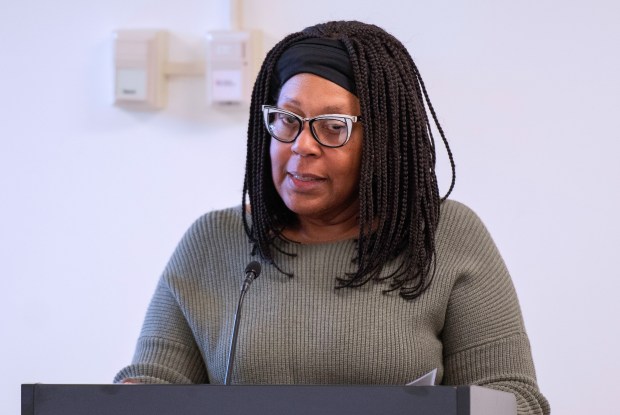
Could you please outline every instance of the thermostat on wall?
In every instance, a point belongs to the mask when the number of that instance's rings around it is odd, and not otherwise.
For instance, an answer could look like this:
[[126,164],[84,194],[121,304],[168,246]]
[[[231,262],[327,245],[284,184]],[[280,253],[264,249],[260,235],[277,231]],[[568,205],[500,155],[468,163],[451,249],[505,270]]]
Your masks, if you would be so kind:
[[255,43],[255,33],[243,31],[212,31],[207,33],[207,48],[206,73],[207,95],[209,104],[222,105],[236,105],[249,103],[254,72],[253,62]]
[[167,58],[167,35],[165,31],[153,30],[120,30],[115,33],[115,104],[138,109],[155,109],[164,108],[166,99],[165,74],[165,66]]

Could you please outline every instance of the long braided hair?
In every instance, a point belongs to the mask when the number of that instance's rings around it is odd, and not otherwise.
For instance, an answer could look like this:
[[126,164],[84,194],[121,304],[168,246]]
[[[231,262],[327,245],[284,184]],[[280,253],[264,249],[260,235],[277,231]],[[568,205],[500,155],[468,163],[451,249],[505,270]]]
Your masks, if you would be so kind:
[[[287,208],[277,192],[272,180],[269,150],[271,137],[263,125],[261,105],[275,103],[281,85],[275,85],[274,68],[281,54],[296,42],[306,38],[333,38],[342,41],[348,52],[353,69],[357,94],[360,102],[363,130],[361,173],[359,187],[359,236],[357,240],[357,272],[337,278],[337,287],[358,287],[372,280],[384,279],[390,282],[386,292],[399,290],[399,295],[406,299],[416,299],[429,285],[434,275],[435,235],[440,215],[440,204],[452,191],[455,181],[455,170],[453,157],[418,70],[409,53],[401,42],[377,26],[354,21],[335,21],[316,25],[287,36],[269,51],[258,74],[252,94],[248,132],[246,167],[242,202],[245,207],[248,195],[251,202],[251,226],[247,212],[243,209],[243,221],[246,233],[261,257],[275,265],[273,251],[282,251],[274,242],[281,234],[283,227],[296,223],[296,215]],[[446,147],[452,169],[452,182],[444,198],[440,198],[435,171],[435,143],[425,103]],[[391,275],[380,277],[383,266],[396,257],[401,261]]]

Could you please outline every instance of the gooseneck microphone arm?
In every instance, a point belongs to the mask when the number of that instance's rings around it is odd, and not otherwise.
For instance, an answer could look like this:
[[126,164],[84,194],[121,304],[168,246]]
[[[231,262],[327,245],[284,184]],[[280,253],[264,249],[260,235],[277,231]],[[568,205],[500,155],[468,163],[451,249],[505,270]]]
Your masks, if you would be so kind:
[[230,347],[227,364],[227,370],[225,378],[225,385],[230,385],[231,375],[235,357],[238,329],[241,317],[241,311],[244,297],[252,282],[260,275],[261,269],[261,265],[256,261],[252,261],[246,266],[245,273],[245,279],[241,288],[239,299],[234,318],[234,324],[231,339]]

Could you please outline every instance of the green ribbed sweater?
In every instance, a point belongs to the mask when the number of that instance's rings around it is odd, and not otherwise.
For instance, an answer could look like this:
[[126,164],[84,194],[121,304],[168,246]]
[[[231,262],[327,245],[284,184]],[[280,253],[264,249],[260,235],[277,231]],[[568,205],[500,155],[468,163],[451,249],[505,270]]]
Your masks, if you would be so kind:
[[[422,297],[407,302],[395,294],[383,295],[384,283],[370,283],[358,288],[334,289],[336,278],[354,269],[355,242],[351,240],[320,244],[285,243],[284,248],[296,256],[279,255],[276,260],[281,269],[295,273],[292,279],[262,261],[262,274],[251,286],[244,303],[232,383],[247,384],[404,384],[438,367],[437,382],[446,385],[481,385],[515,393],[520,414],[549,414],[549,405],[538,389],[529,344],[515,291],[504,263],[485,227],[471,210],[458,202],[443,202],[436,240],[437,269],[434,280]],[[115,383],[130,378],[149,383],[223,383],[234,315],[246,264],[254,259],[248,239],[243,230],[240,207],[207,213],[196,221],[182,239],[164,271],[148,309],[132,363],[116,374]],[[383,272],[389,272],[395,264],[388,264]]]

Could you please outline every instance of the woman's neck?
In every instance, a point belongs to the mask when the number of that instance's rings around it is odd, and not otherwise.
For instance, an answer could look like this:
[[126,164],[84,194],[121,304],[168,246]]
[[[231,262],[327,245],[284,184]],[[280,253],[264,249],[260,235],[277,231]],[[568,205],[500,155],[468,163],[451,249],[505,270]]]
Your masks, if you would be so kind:
[[285,227],[281,234],[287,239],[304,244],[323,243],[356,238],[359,234],[359,224],[357,214],[352,216],[332,221],[327,221],[323,219],[305,218],[299,217],[296,225]]

